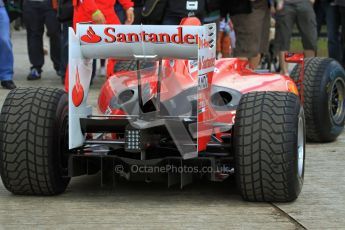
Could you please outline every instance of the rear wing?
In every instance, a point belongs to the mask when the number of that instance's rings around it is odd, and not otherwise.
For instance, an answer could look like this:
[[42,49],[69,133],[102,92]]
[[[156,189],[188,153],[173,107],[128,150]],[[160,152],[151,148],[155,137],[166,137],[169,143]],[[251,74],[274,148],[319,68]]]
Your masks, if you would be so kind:
[[119,26],[89,25],[82,24],[77,27],[77,35],[79,39],[82,55],[86,58],[104,58],[127,59],[132,59],[138,57],[174,58],[185,59],[198,59],[198,47],[199,39],[203,39],[202,37],[201,28],[196,26],[146,26],[142,25],[124,26]]
[[[92,59],[102,58],[124,59],[133,59],[137,60],[146,59],[181,59],[196,60],[198,64],[199,85],[202,84],[200,88],[204,89],[211,85],[212,77],[216,55],[216,24],[209,24],[202,26],[173,26],[151,25],[107,25],[77,24],[75,33],[71,27],[69,31],[69,140],[69,147],[70,149],[82,146],[85,140],[80,125],[80,118],[85,118],[92,115],[92,109],[87,103],[87,99],[91,77],[92,69]],[[200,111],[206,111],[202,107]]]

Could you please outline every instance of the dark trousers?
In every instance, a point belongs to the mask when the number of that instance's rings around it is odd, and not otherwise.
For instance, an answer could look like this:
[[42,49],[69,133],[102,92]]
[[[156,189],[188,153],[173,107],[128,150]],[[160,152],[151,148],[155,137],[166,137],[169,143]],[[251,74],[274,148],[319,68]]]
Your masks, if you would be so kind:
[[53,63],[55,71],[59,71],[60,65],[60,52],[61,54],[60,45],[60,24],[57,19],[56,15],[56,11],[51,7],[51,1],[47,0],[43,2],[34,2],[26,0],[23,6],[23,15],[27,31],[27,41],[29,57],[32,68],[37,68],[40,72],[44,63],[43,40],[44,28],[44,24],[47,29],[47,34],[49,38],[50,42],[50,56]]
[[[179,16],[165,15],[163,18],[162,26],[163,25],[180,25],[181,21],[185,18],[183,16]],[[202,24],[204,23],[204,18],[197,15],[195,16],[198,17]]]
[[165,25],[179,25],[183,18],[184,17],[175,16],[171,16],[165,15],[163,19],[163,20],[162,24]]
[[327,28],[328,46],[329,57],[333,58],[341,62],[342,60],[341,45],[339,27],[340,29],[340,17],[339,13],[336,8],[336,6],[331,5],[329,1],[319,1],[319,2],[316,6],[315,4],[315,9],[317,20],[317,26],[318,34],[320,34],[321,28],[324,21],[326,21]]
[[13,53],[11,40],[10,35],[10,23],[8,15],[4,7],[0,6],[0,81],[5,81],[12,80],[13,74]]
[[341,17],[342,33],[342,41],[343,55],[344,59],[343,57],[343,61],[342,63],[345,68],[345,7],[339,7],[339,9]]
[[120,3],[116,3],[114,7],[114,9],[116,13],[116,14],[121,22],[121,24],[124,24],[126,20],[126,14],[123,8]]
[[66,70],[68,63],[68,49],[69,51],[68,39],[69,27],[71,27],[73,26],[73,22],[72,21],[70,22],[66,22],[62,23],[61,43],[61,56],[60,69],[60,73],[63,78],[65,77]]

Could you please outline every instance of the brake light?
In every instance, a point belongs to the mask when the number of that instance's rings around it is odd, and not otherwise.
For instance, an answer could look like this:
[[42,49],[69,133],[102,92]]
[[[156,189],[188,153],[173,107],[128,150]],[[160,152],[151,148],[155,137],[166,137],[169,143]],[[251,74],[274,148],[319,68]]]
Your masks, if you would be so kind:
[[287,80],[287,87],[288,91],[297,95],[298,97],[299,95],[299,91],[295,83],[294,82],[289,80],[288,82]]

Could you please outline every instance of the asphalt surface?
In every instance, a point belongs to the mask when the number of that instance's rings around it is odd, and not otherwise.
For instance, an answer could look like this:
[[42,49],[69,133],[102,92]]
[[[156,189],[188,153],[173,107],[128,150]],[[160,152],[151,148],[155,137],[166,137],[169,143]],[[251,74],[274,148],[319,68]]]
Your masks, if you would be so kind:
[[[52,197],[36,197],[16,196],[9,193],[0,182],[0,229],[139,229],[160,229],[164,228],[173,229],[319,229],[345,229],[345,133],[335,143],[325,144],[308,144],[306,158],[305,181],[301,195],[295,202],[282,204],[278,203],[251,203],[242,201],[236,190],[233,182],[229,181],[225,183],[212,183],[204,181],[198,182],[188,186],[182,190],[176,188],[168,189],[163,184],[150,184],[121,181],[112,188],[100,187],[100,175],[88,177],[73,178],[66,192],[60,196]],[[53,69],[51,62],[47,56],[41,81],[29,82],[25,79],[29,69],[26,45],[26,39],[25,32],[13,32],[13,41],[15,57],[15,75],[14,80],[19,87],[63,87]],[[97,77],[91,91],[91,104],[96,102],[98,89],[104,79]],[[0,107],[9,91],[0,88]]]

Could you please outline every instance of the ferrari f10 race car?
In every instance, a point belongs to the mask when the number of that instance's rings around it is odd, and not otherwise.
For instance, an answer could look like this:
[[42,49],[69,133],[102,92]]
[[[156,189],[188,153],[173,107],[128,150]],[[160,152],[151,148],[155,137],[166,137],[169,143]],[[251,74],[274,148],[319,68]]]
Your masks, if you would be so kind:
[[[0,117],[0,171],[4,186],[13,194],[34,195],[55,195],[64,192],[71,177],[100,173],[102,179],[117,176],[132,180],[152,182],[167,182],[168,186],[178,185],[182,188],[196,178],[203,178],[213,181],[223,181],[231,175],[235,176],[238,189],[243,198],[248,201],[277,201],[286,202],[295,200],[301,191],[304,177],[306,140],[317,142],[333,142],[343,130],[345,113],[345,73],[341,65],[329,58],[316,58],[306,59],[300,54],[288,54],[285,60],[297,64],[290,77],[262,71],[258,72],[247,68],[247,62],[236,58],[216,60],[216,24],[201,25],[195,18],[187,18],[179,26],[108,25],[78,24],[76,31],[69,29],[69,83],[68,94],[63,90],[51,88],[21,88],[11,91],[4,102]],[[93,58],[111,58],[126,61],[127,66],[118,62],[118,71],[106,81],[100,91],[97,112],[93,112],[88,100]]]

